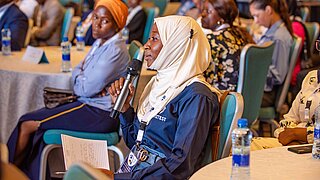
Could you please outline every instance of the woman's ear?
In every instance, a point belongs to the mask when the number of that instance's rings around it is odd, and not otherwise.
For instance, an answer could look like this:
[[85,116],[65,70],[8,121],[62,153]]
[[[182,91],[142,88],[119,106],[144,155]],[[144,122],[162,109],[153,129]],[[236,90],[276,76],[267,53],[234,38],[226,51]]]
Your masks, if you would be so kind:
[[272,15],[273,11],[272,7],[269,5],[267,5],[265,9],[265,11],[267,14],[268,15]]

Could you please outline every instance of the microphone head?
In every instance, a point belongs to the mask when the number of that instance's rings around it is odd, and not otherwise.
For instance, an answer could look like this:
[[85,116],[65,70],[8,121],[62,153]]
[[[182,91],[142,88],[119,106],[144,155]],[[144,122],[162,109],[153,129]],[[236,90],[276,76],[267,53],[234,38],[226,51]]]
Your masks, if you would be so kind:
[[137,57],[134,57],[129,63],[128,70],[127,72],[132,75],[135,76],[139,74],[142,66],[142,62],[144,55],[144,48],[142,47],[140,47],[139,52],[137,55]]

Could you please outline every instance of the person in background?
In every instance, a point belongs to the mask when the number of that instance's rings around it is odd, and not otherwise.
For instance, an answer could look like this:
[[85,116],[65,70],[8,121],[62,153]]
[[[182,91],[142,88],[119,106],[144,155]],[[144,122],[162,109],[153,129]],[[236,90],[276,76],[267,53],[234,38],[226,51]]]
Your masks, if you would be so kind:
[[239,68],[240,54],[242,49],[249,41],[249,40],[238,27],[233,26],[233,23],[238,14],[238,10],[234,1],[232,0],[206,0],[203,6],[201,23],[203,28],[207,28],[212,30],[212,33],[206,35],[211,47],[212,60],[208,68],[204,73],[204,75],[208,83],[217,88],[221,90],[226,90],[235,91],[237,86],[239,73]]
[[[207,68],[211,59],[209,44],[201,28],[193,18],[184,16],[165,16],[167,17],[156,18],[148,42],[144,45],[145,51],[144,58],[149,68],[157,70],[157,74],[152,78],[145,88],[141,96],[138,109],[136,114],[129,103],[134,91],[133,85],[129,87],[130,93],[120,113],[120,121],[124,139],[131,152],[118,172],[114,177],[116,179],[188,179],[194,172],[200,168],[205,158],[206,143],[209,136],[209,131],[213,124],[219,117],[219,103],[220,91],[212,87],[205,80],[202,74]],[[114,101],[119,94],[123,85],[124,78],[113,83],[108,90]],[[133,156],[138,151],[140,152],[147,151],[146,162],[140,161],[136,165],[130,164]],[[145,126],[142,131],[145,133],[137,135],[138,131],[141,126]],[[134,168],[130,170],[125,170],[129,166]]]
[[250,3],[250,10],[251,14],[254,18],[254,20],[257,24],[268,28],[264,35],[257,41],[257,45],[261,45],[266,42],[271,41],[275,42],[275,46],[272,58],[272,63],[269,67],[269,70],[267,76],[267,81],[264,89],[264,93],[261,107],[266,107],[273,106],[275,102],[276,98],[276,93],[279,85],[283,84],[285,78],[288,71],[289,65],[289,58],[290,50],[292,46],[293,42],[292,36],[293,34],[287,6],[285,0],[251,0]]
[[270,148],[289,145],[302,144],[309,143],[313,143],[313,134],[315,119],[314,115],[315,109],[319,106],[320,102],[320,70],[315,70],[308,73],[303,82],[301,90],[296,97],[289,112],[285,116],[284,114],[284,119],[280,121],[280,128],[276,129],[274,133],[275,138],[263,138],[259,137],[257,138],[253,138],[251,145],[251,150],[257,150]]
[[32,30],[31,35],[30,44],[33,46],[56,46],[60,45],[61,38],[61,29],[63,21],[65,10],[58,0],[37,0],[40,6],[34,14],[33,21],[34,19],[34,25],[35,25]]
[[[90,46],[94,43],[96,39],[92,36],[92,17],[93,11],[91,10],[87,10],[89,11],[84,12],[81,18],[82,26],[84,30],[85,35],[84,39],[85,45]],[[73,37],[75,37],[73,42],[75,42],[76,36]],[[76,31],[75,32],[76,34]]]
[[141,0],[128,0],[129,14],[127,19],[126,26],[129,30],[129,43],[134,40],[137,40],[142,43],[145,26],[146,24],[147,16],[145,12],[140,4],[143,1]]
[[39,173],[41,154],[45,144],[43,140],[43,135],[46,130],[53,129],[61,129],[88,132],[105,133],[118,131],[119,125],[119,121],[110,117],[109,114],[113,107],[110,95],[105,89],[113,82],[126,74],[126,68],[129,61],[129,55],[126,46],[119,33],[125,25],[128,12],[126,5],[119,0],[100,0],[96,3],[92,18],[93,36],[97,39],[85,59],[76,66],[72,73],[72,82],[74,93],[79,97],[77,101],[63,105],[50,109],[43,108],[26,114],[21,117],[16,127],[10,137],[7,144],[9,149],[9,161],[15,164],[27,174],[29,178],[35,180],[39,179]]
[[302,47],[300,52],[295,66],[293,71],[290,86],[291,84],[293,95],[295,98],[297,94],[300,89],[297,89],[297,76],[299,72],[300,72],[302,68],[301,65],[306,62],[311,58],[310,45],[310,39],[309,39],[307,30],[300,16],[300,11],[298,8],[296,0],[286,0],[287,3],[290,16],[290,20],[292,21],[292,25],[293,33],[297,36],[301,38],[302,43]]
[[37,7],[38,9],[38,4],[37,0],[16,0],[16,4],[22,12],[24,12],[25,15],[30,19],[32,19],[34,15],[34,13],[36,10]]
[[[28,28],[28,19],[27,17],[12,0],[1,0],[0,3],[0,30],[2,30],[6,24],[8,25],[11,32],[11,50],[16,51],[20,51],[24,46],[24,44]],[[2,38],[0,35],[0,50],[2,47]]]

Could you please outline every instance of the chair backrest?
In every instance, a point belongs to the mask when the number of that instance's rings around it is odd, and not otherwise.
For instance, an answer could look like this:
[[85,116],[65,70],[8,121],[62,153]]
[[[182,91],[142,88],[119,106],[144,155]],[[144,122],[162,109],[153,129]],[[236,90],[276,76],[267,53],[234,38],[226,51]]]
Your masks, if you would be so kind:
[[34,23],[33,19],[29,18],[28,21],[28,28],[25,40],[24,47],[27,47],[29,45],[31,36],[31,31],[33,27]]
[[72,8],[68,8],[65,13],[64,15],[61,31],[61,41],[63,37],[67,37],[68,35],[68,31],[69,33],[70,26],[72,19],[72,18],[74,15],[74,9]]
[[319,35],[319,30],[320,28],[318,22],[306,22],[304,23],[306,28],[308,32],[308,34],[310,41],[310,49],[311,51],[309,52],[314,52],[314,43],[317,39]]
[[73,16],[72,18],[68,32],[68,38],[70,41],[73,40],[75,34],[75,30],[77,26],[78,22],[82,21],[81,20],[81,17],[79,16]]
[[285,102],[290,84],[291,79],[293,71],[297,61],[299,54],[300,51],[302,47],[302,41],[300,37],[294,36],[293,39],[293,43],[290,51],[289,60],[289,67],[288,72],[286,76],[285,80],[283,84],[279,89],[277,93],[278,98],[277,99],[275,105],[276,112],[280,112],[282,106]]
[[159,12],[159,8],[157,7],[151,7],[149,8],[145,8],[146,14],[147,14],[147,18],[145,27],[144,32],[143,39],[142,41],[144,45],[148,40],[150,33],[152,27],[154,22],[154,18],[158,16]]
[[[135,40],[134,40],[130,43],[129,48],[129,52],[130,58],[131,60],[135,58],[137,58],[142,61],[142,64],[144,61],[144,56],[143,58],[144,52],[144,48],[142,44],[139,41]],[[133,85],[137,90],[140,75],[139,75],[134,79],[133,84]],[[130,102],[131,106],[135,106],[134,105],[135,94],[134,94]],[[136,90],[135,92],[137,92]]]
[[129,47],[128,51],[129,50],[130,59],[132,60],[132,59],[137,57],[139,52],[140,47],[144,47],[143,46],[139,41],[135,40],[134,40],[130,43]]
[[[237,120],[242,117],[243,109],[244,105],[243,100],[243,98],[241,94],[236,92],[229,92],[229,93],[224,100],[221,107],[220,112],[220,127],[219,142],[217,154],[217,160],[229,156],[232,144],[231,134],[234,128],[236,128]],[[217,141],[213,139],[212,139],[212,141]]]
[[168,0],[154,0],[153,2],[155,3],[153,4],[159,8],[159,16],[162,16],[164,13],[168,3]]
[[249,125],[258,117],[266,80],[269,67],[272,61],[272,57],[274,48],[274,43],[268,42],[261,46],[250,44],[246,45],[242,50],[240,56],[239,79],[238,78],[237,92],[243,95],[244,103],[244,111],[242,117],[248,119]]
[[65,180],[74,180],[78,179],[78,180],[82,179],[89,180],[97,180],[95,179],[104,180],[109,180],[113,179],[109,177],[105,174],[99,170],[90,166],[91,165],[81,162],[80,162],[72,165],[68,171],[66,173],[63,178]]
[[301,17],[303,22],[305,22],[309,20],[310,15],[310,11],[308,7],[302,6],[301,8],[300,6]]

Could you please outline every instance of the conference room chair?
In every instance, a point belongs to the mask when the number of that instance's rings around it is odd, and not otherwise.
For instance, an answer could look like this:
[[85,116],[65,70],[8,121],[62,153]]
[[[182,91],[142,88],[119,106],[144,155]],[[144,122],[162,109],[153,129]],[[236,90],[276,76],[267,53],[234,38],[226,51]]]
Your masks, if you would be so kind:
[[261,122],[266,123],[270,125],[270,136],[273,136],[274,131],[279,125],[275,119],[279,119],[279,116],[283,106],[285,103],[287,96],[294,67],[295,67],[299,54],[300,51],[302,47],[302,41],[300,37],[294,36],[293,39],[293,44],[290,51],[289,62],[289,68],[285,79],[282,85],[278,86],[277,95],[276,101],[274,106],[270,107],[264,107],[260,109],[259,114],[259,132],[261,136],[262,134],[262,126]]
[[29,18],[28,19],[28,28],[24,44],[24,47],[27,47],[29,45],[31,37],[31,32],[34,25],[34,23],[33,19]]
[[236,128],[238,119],[242,117],[243,109],[243,98],[240,93],[234,92],[225,91],[220,100],[220,116],[219,121],[215,122],[212,130],[209,136],[209,142],[207,142],[204,154],[205,154],[205,162],[202,163],[202,166],[212,162],[229,156],[231,151],[232,142],[231,135],[233,129]]
[[151,29],[153,25],[154,21],[154,18],[158,16],[159,12],[159,8],[157,7],[150,7],[148,8],[144,8],[145,11],[147,15],[147,18],[145,27],[144,32],[143,39],[142,41],[144,45],[147,42],[150,35]]
[[65,180],[112,180],[100,170],[99,170],[85,163],[81,162],[71,165],[69,170],[66,173],[63,178]]
[[155,7],[156,5],[159,9],[159,16],[163,16],[164,13],[166,9],[168,2],[168,0],[153,0]]
[[[268,70],[270,65],[272,61],[272,57],[274,49],[274,42],[268,42],[260,46],[253,44],[247,44],[242,50],[240,55],[239,72],[239,76],[238,81],[237,88],[236,92],[240,93],[243,97],[244,101],[244,109],[242,117],[248,119],[249,127],[258,117],[264,91],[264,87],[267,77]],[[251,127],[252,133],[253,131],[254,136],[258,136],[258,133]]]
[[72,8],[67,8],[67,9],[64,15],[61,31],[61,39],[62,41],[63,37],[68,37],[70,26],[72,19],[72,18],[74,15],[74,9]]
[[316,52],[314,45],[314,43],[317,39],[319,35],[320,27],[318,22],[306,22],[304,23],[306,28],[308,32],[308,34],[310,41],[310,49],[311,51],[309,52]]
[[81,20],[81,17],[79,16],[73,16],[71,21],[69,30],[68,31],[68,37],[69,41],[73,40],[75,35],[75,30],[77,27],[78,22],[82,21]]
[[[61,141],[61,134],[69,135],[75,137],[86,139],[99,140],[106,140],[108,144],[108,150],[109,150],[115,153],[112,155],[117,155],[118,159],[114,158],[114,170],[116,170],[124,160],[124,155],[118,147],[114,146],[120,142],[119,132],[103,133],[93,133],[74,131],[56,129],[52,129],[45,132],[43,138],[45,143],[47,144],[43,151],[41,156],[40,173],[39,175],[40,179],[45,179],[46,175],[47,167],[49,166],[48,161],[49,163],[50,154],[53,153],[50,161],[53,162],[52,168],[50,168],[50,171],[53,171],[53,175],[60,171],[64,172],[65,170],[58,166],[55,164],[62,164],[61,162],[63,157],[61,155],[62,142]],[[131,58],[143,57],[144,49],[142,44],[137,41],[132,41],[129,47],[129,53]],[[138,80],[133,82],[133,86],[137,87]],[[59,175],[55,176],[59,178]],[[57,159],[60,163],[56,161]],[[56,152],[52,151],[56,150]]]
[[301,17],[303,22],[307,22],[310,18],[310,9],[308,7],[302,6],[301,8],[300,6]]

